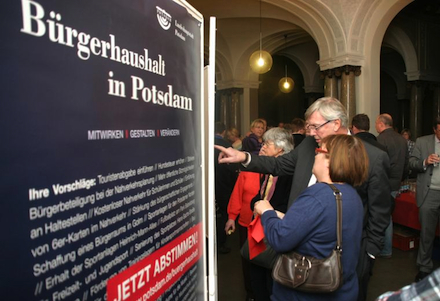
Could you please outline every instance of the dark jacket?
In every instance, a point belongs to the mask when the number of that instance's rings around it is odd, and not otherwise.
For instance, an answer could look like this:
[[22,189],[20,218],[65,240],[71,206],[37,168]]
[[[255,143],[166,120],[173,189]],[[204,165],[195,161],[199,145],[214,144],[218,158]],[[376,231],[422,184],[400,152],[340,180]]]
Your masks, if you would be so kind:
[[[270,201],[271,206],[276,210],[285,213],[287,210],[289,200],[289,196],[292,185],[292,181],[293,175],[289,175],[287,176],[279,176],[277,180],[274,192]],[[263,197],[260,192],[251,200],[251,210],[254,211],[254,204],[258,201],[262,199]],[[265,176],[264,178],[264,174],[261,178],[260,188],[264,182]]]
[[382,151],[387,152],[386,147],[377,141],[377,137],[372,134],[368,132],[360,132],[354,135],[357,137],[358,137],[364,141],[371,144],[372,145],[377,147],[382,150]]
[[300,146],[298,145],[304,140],[306,136],[302,134],[296,133],[292,134],[292,135],[294,142],[294,147]]
[[407,176],[408,172],[408,154],[407,143],[405,139],[399,134],[395,132],[393,128],[388,128],[381,132],[377,138],[378,142],[385,146],[389,157],[390,163],[390,172],[389,176],[391,191],[398,191],[401,186],[401,181]]
[[262,145],[255,134],[251,133],[249,136],[245,137],[242,141],[242,151],[244,151],[248,152],[252,154],[258,155]]

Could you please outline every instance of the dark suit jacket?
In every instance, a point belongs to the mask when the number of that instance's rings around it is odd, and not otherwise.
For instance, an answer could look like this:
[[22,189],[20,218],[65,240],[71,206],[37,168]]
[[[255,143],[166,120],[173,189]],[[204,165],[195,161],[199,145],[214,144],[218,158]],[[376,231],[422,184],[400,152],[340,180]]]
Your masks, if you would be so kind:
[[407,176],[408,172],[408,152],[407,143],[405,139],[399,134],[395,132],[393,128],[388,128],[381,132],[377,138],[378,142],[386,147],[390,162],[390,172],[389,176],[391,191],[399,191],[401,185],[401,181]]
[[422,205],[430,186],[433,169],[433,165],[428,165],[425,171],[423,165],[423,161],[431,154],[435,153],[435,137],[433,133],[432,135],[428,135],[417,138],[416,143],[409,160],[409,166],[411,170],[417,172],[417,190],[416,195],[418,208]]
[[[364,208],[364,212],[363,239],[367,239],[366,251],[373,255],[377,255],[383,247],[383,239],[385,230],[389,224],[389,213],[391,204],[390,199],[390,188],[388,179],[389,161],[387,154],[379,149],[367,143],[364,143],[369,159],[369,176],[367,181],[361,186],[356,188],[363,202]],[[308,185],[311,177],[315,156],[314,150],[318,146],[313,137],[306,137],[298,147],[288,154],[276,158],[252,156],[251,162],[245,170],[276,175],[286,175],[293,174],[292,186],[289,201],[289,207]]]
[[386,152],[387,151],[385,146],[378,142],[376,136],[368,132],[360,132],[355,135],[364,141],[371,144],[372,145],[377,147],[382,150]]
[[294,142],[294,147],[298,147],[301,142],[305,139],[305,135],[299,134],[300,133],[296,133],[292,134],[292,135]]
[[[274,209],[284,213],[287,212],[290,191],[292,186],[292,175],[287,176],[279,176],[277,180],[274,192],[270,202],[271,205]],[[254,209],[254,205],[258,200],[264,199],[259,190],[257,195],[253,198],[251,202],[250,207],[253,212]],[[264,174],[260,182],[260,188],[264,181]]]

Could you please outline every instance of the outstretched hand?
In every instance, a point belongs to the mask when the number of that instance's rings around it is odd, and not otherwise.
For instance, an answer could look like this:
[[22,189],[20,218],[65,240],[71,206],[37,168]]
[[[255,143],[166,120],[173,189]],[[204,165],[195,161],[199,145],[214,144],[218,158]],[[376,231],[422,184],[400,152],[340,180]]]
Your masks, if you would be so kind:
[[214,147],[220,151],[219,157],[218,160],[219,163],[240,163],[245,161],[246,159],[246,153],[242,152],[230,147],[228,148],[223,147],[219,145],[214,145]]

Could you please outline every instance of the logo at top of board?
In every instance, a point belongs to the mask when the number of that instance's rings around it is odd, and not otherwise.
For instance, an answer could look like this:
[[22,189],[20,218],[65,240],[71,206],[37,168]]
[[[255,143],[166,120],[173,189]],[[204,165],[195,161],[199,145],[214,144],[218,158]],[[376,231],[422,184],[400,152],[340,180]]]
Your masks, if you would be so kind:
[[172,16],[163,9],[157,6],[156,5],[157,11],[157,18],[159,23],[164,30],[168,30],[171,26]]

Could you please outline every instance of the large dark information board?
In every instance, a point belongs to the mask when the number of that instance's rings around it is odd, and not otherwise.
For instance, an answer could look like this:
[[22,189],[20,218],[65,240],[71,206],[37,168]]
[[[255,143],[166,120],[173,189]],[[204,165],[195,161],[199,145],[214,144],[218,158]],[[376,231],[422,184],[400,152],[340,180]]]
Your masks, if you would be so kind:
[[2,128],[0,210],[1,239],[0,300],[186,300],[203,299],[203,293],[202,160],[201,132],[202,42],[203,19],[185,4],[170,0],[77,0],[20,0],[1,3],[0,60],[0,124]]

